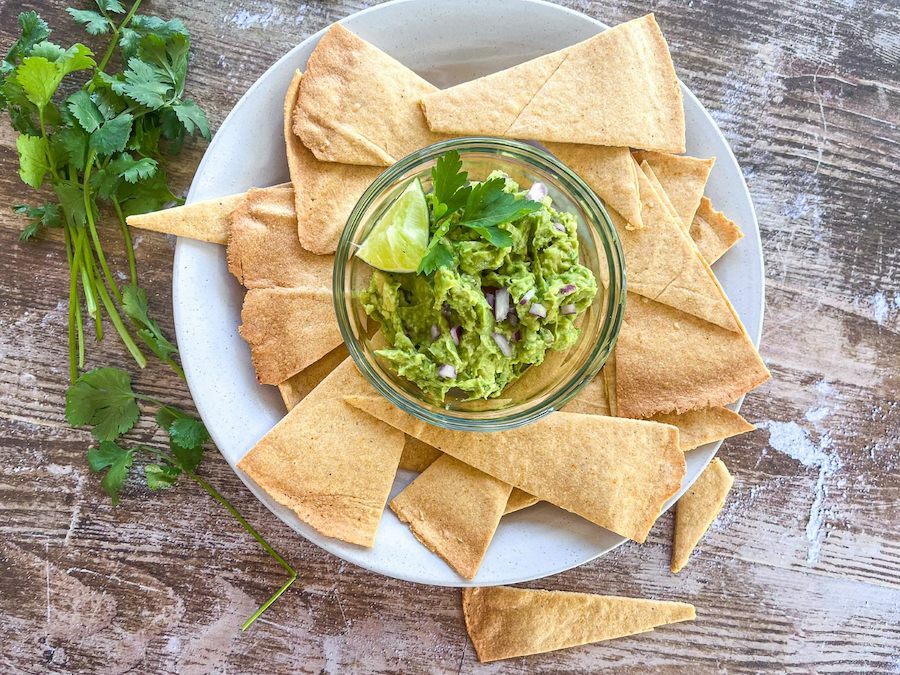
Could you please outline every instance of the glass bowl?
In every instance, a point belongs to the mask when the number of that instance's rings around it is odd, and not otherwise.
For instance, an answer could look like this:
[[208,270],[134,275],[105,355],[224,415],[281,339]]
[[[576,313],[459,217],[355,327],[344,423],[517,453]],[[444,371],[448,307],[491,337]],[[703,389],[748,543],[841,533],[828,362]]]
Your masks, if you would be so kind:
[[[361,372],[378,391],[399,408],[432,425],[454,430],[473,431],[496,431],[514,428],[534,421],[555,410],[559,410],[599,372],[612,351],[621,325],[625,298],[624,258],[616,231],[602,203],[582,179],[541,148],[519,142],[492,138],[470,137],[436,143],[407,156],[383,172],[363,194],[350,216],[337,246],[333,277],[333,298],[339,327],[350,354]],[[556,210],[572,212],[577,218],[580,261],[594,273],[599,289],[594,301],[579,317],[580,335],[576,344],[566,351],[547,351],[544,363],[527,369],[523,375],[506,387],[497,398],[468,401],[449,395],[442,404],[430,400],[414,383],[396,374],[374,353],[385,344],[376,321],[368,317],[358,297],[368,287],[373,269],[353,255],[379,218],[413,178],[419,178],[427,194],[431,189],[431,170],[439,156],[451,150],[458,151],[471,180],[482,180],[495,169],[504,171],[525,189],[538,180],[546,185]]]

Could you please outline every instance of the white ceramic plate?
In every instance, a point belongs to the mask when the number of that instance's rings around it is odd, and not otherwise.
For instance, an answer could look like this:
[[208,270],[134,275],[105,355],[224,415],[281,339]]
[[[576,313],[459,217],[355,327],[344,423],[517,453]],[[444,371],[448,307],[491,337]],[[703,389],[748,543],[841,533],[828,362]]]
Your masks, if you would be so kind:
[[[359,12],[342,21],[349,29],[382,49],[441,88],[484,75],[587,39],[605,26],[580,13],[536,0],[464,0],[436,3],[425,0],[398,0]],[[221,453],[233,468],[249,449],[286,413],[276,388],[257,385],[248,348],[238,334],[243,290],[227,271],[223,247],[180,238],[176,248],[173,283],[175,326],[187,379],[199,411]],[[249,90],[224,121],[201,162],[188,195],[190,202],[288,181],[282,129],[282,100],[294,69],[303,67],[322,33],[311,36],[275,63]],[[473,585],[507,584],[547,576],[592,560],[624,542],[622,538],[547,503],[504,517]],[[764,292],[761,248],[756,218],[742,174],[725,139],[699,101],[684,88],[688,154],[718,158],[706,191],[716,206],[740,224],[747,236],[715,266],[720,280],[756,343],[761,332]],[[468,585],[441,560],[424,548],[387,508],[373,549],[365,549],[322,537],[273,500],[235,469],[248,488],[274,513],[303,536],[345,560],[383,574],[415,582],[453,586]],[[685,490],[714,456],[719,444],[711,444],[688,453]],[[398,475],[393,497],[413,476]]]

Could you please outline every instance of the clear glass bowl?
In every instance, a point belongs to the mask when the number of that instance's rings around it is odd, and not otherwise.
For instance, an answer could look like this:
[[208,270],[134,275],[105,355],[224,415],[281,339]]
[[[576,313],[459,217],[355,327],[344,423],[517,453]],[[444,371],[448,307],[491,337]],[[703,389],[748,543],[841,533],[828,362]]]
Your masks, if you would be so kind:
[[[382,173],[363,194],[350,216],[338,244],[333,275],[333,298],[340,330],[351,355],[361,372],[381,394],[401,409],[435,426],[464,431],[496,431],[528,424],[561,407],[599,372],[614,347],[624,313],[625,289],[624,259],[617,233],[599,199],[578,176],[545,151],[525,143],[491,138],[471,137],[440,142],[409,155]],[[440,154],[457,149],[471,181],[484,179],[492,170],[501,169],[526,189],[536,180],[545,184],[557,210],[572,212],[578,220],[578,237],[581,262],[593,272],[600,287],[592,305],[579,316],[581,335],[573,348],[560,352],[549,350],[542,365],[532,367],[494,399],[467,401],[448,396],[441,406],[429,400],[414,383],[396,374],[376,356],[375,351],[384,345],[376,322],[368,317],[357,296],[368,287],[373,269],[353,254],[386,209],[415,177],[420,179],[427,194],[431,189],[431,170]]]

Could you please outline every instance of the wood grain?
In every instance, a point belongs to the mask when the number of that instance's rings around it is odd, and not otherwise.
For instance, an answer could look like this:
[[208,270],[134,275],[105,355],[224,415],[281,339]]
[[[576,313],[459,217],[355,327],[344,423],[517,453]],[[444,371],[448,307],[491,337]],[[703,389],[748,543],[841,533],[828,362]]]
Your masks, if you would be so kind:
[[[743,411],[761,430],[726,442],[721,455],[737,479],[731,500],[685,570],[676,577],[668,574],[670,515],[661,519],[644,546],[628,544],[598,561],[528,586],[690,601],[698,607],[698,621],[608,643],[480,667],[465,635],[457,590],[421,587],[381,577],[344,563],[294,535],[257,502],[215,452],[206,459],[202,470],[300,570],[300,582],[247,634],[239,633],[239,623],[282,581],[282,572],[215,503],[189,486],[156,495],[130,484],[120,506],[112,509],[83,460],[90,435],[66,428],[62,418],[65,383],[65,262],[60,239],[52,234],[32,244],[16,241],[21,224],[6,207],[23,199],[11,129],[0,126],[0,524],[0,672],[228,672],[583,672],[607,669],[619,672],[898,672],[900,668],[900,382],[900,3],[893,1],[660,0],[655,2],[566,0],[565,4],[614,24],[653,9],[669,40],[680,76],[706,105],[728,138],[746,175],[759,216],[767,265],[767,319],[761,347],[774,379],[747,398]],[[218,124],[248,86],[279,56],[310,33],[370,3],[349,0],[209,2],[150,2],[147,10],[183,18],[195,36],[190,90]],[[138,264],[154,310],[171,336],[171,240],[145,233],[136,237]],[[56,29],[57,42],[81,39],[58,0],[42,3],[0,1],[0,49],[8,48],[20,8],[37,8]],[[190,408],[188,389],[169,372],[157,367],[136,375],[139,388]],[[173,171],[179,189],[185,189],[204,148],[194,145]],[[95,364],[131,365],[111,338],[91,351]],[[135,440],[161,443],[146,420],[132,434]],[[110,251],[118,248],[117,233],[109,229]]]

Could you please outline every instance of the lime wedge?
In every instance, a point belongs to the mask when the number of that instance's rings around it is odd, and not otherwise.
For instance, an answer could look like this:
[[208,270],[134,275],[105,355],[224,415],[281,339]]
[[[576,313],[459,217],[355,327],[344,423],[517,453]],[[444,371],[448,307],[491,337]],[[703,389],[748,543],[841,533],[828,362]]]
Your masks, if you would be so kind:
[[429,215],[424,192],[420,180],[414,179],[382,216],[369,233],[358,250],[356,255],[371,266],[384,271],[403,273],[415,272],[427,248],[429,237]]

